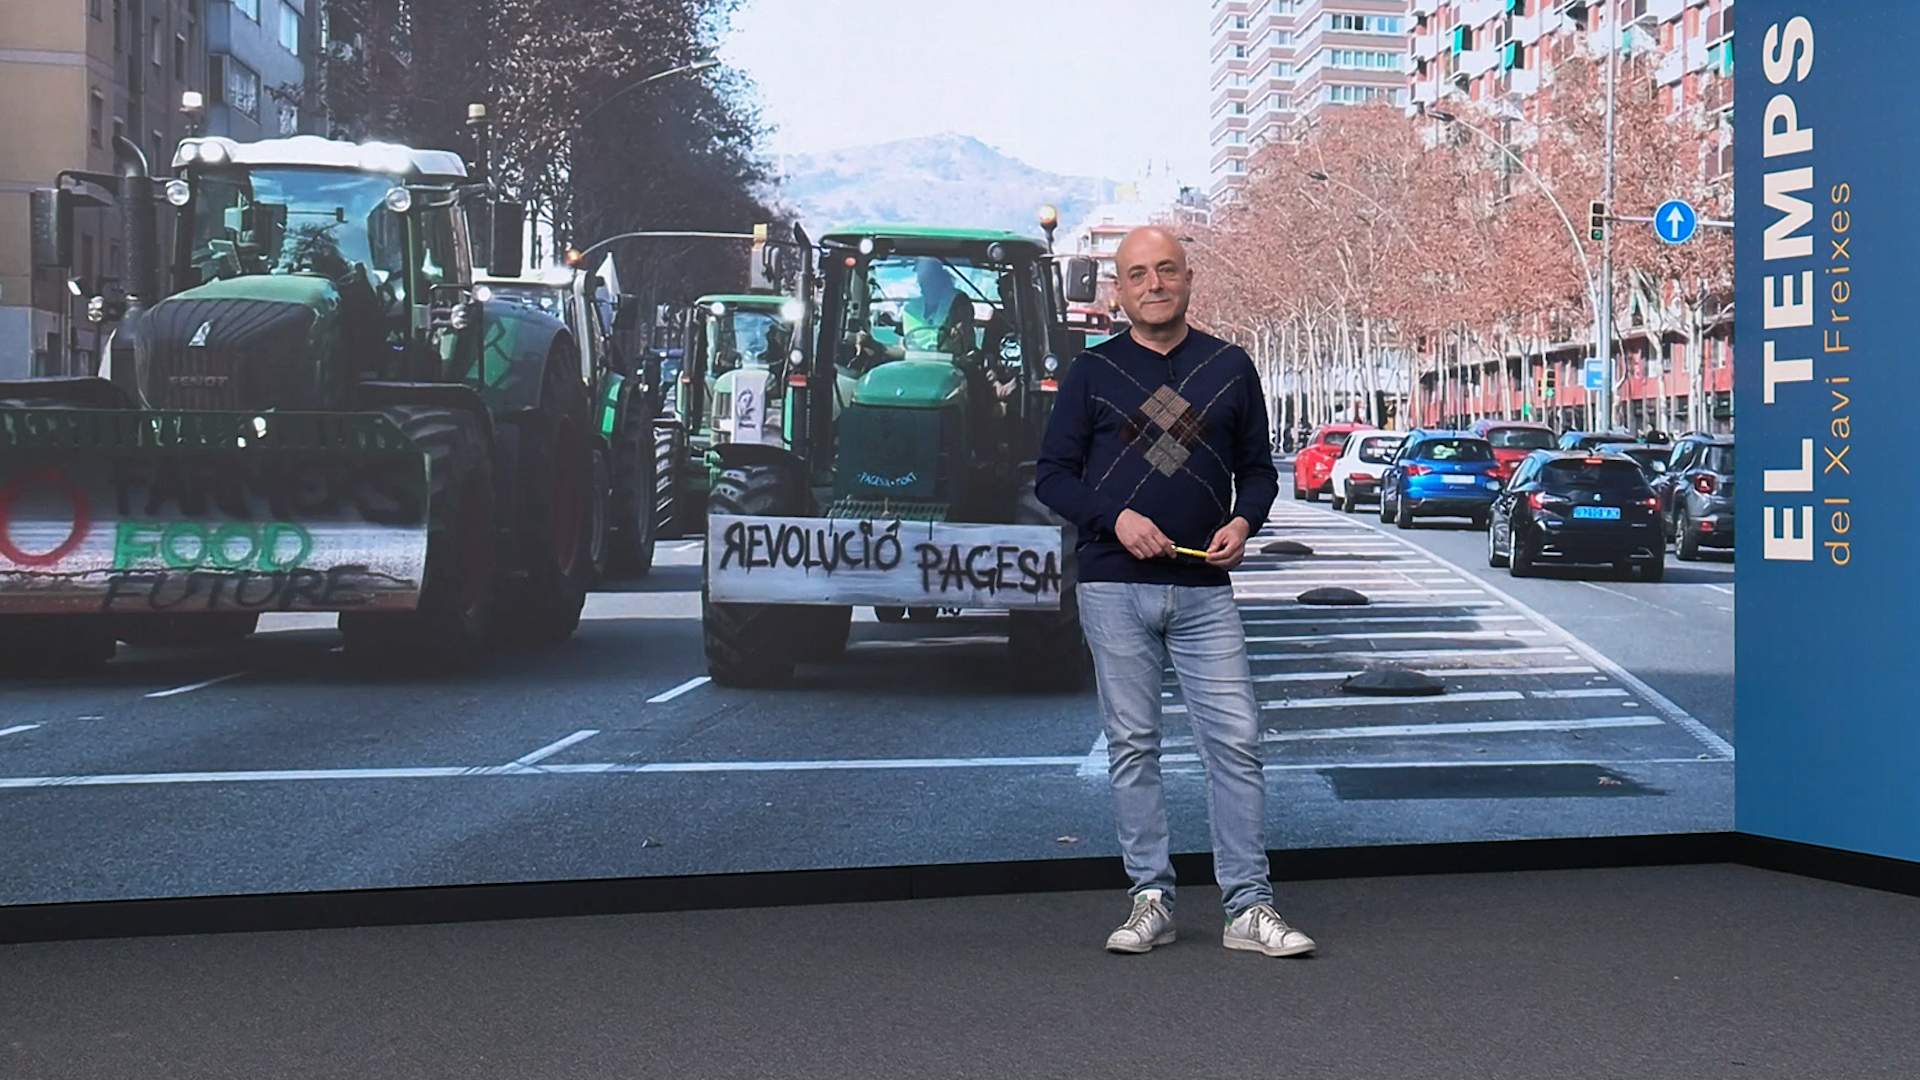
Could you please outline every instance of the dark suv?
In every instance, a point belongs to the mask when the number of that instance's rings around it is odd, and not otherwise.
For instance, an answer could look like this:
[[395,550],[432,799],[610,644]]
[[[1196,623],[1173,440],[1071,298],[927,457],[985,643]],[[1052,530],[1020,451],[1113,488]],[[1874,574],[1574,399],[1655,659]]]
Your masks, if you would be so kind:
[[1675,443],[1664,474],[1655,489],[1660,500],[1666,535],[1674,540],[1677,557],[1683,560],[1697,559],[1701,547],[1733,549],[1735,540],[1734,489],[1734,436],[1727,435],[1688,434]]
[[1658,516],[1657,501],[1639,464],[1622,454],[1541,450],[1527,456],[1494,503],[1488,529],[1488,564],[1493,567],[1510,566],[1513,577],[1530,576],[1540,562],[1607,563],[1623,577],[1636,567],[1644,581],[1660,581],[1664,576],[1666,547]]

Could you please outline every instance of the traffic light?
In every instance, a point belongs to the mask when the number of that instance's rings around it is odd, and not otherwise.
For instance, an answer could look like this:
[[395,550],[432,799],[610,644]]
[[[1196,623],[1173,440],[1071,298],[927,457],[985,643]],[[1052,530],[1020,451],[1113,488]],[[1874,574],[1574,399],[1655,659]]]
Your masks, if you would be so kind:
[[1595,200],[1590,203],[1590,239],[1598,241],[1604,240],[1607,214],[1605,201]]
[[1556,386],[1555,366],[1549,364],[1544,368],[1543,377],[1543,400],[1550,402],[1554,399]]

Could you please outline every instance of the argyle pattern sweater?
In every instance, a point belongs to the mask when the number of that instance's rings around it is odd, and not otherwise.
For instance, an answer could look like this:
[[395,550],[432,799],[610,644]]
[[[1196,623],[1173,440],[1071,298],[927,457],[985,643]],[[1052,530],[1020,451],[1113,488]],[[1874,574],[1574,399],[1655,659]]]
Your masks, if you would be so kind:
[[1263,526],[1278,491],[1263,390],[1251,358],[1237,346],[1192,329],[1185,339],[1164,357],[1123,334],[1097,344],[1074,360],[1061,383],[1037,461],[1035,484],[1037,498],[1077,528],[1078,580],[1203,586],[1229,584],[1229,573],[1188,555],[1137,561],[1117,540],[1114,525],[1123,508],[1148,516],[1178,546],[1206,550],[1215,532],[1235,516],[1245,518],[1255,534]]

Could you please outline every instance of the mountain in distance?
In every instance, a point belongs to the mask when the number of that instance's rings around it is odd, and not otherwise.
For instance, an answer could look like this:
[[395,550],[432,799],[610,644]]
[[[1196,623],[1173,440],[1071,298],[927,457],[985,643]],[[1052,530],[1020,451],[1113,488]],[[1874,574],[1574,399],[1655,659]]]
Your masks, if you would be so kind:
[[767,194],[777,206],[793,211],[814,236],[850,224],[870,223],[995,228],[1041,237],[1035,213],[1043,203],[1057,206],[1063,231],[1083,219],[1092,208],[1112,199],[1117,185],[1105,178],[1053,174],[1011,157],[969,135],[947,133],[818,153],[786,155],[774,163],[784,174]]

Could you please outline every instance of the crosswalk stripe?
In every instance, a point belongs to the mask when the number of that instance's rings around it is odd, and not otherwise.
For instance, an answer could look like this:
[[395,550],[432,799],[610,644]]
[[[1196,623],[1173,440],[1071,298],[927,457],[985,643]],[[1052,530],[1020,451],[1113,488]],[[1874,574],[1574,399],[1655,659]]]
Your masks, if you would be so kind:
[[[1425,668],[1425,673],[1443,679],[1490,677],[1592,674],[1598,670],[1590,665],[1568,665],[1566,666],[1478,668],[1451,669],[1438,667]],[[1253,683],[1328,681],[1347,678],[1362,673],[1364,668],[1333,671],[1278,672],[1252,676]],[[1171,699],[1180,696],[1176,690],[1168,689],[1162,692],[1162,698]],[[1171,682],[1164,685],[1178,685]]]
[[1250,653],[1249,660],[1254,663],[1273,662],[1292,662],[1335,658],[1409,660],[1463,657],[1510,656],[1552,654],[1575,655],[1574,651],[1563,646],[1543,646],[1484,649],[1426,649],[1375,651],[1369,650],[1351,651],[1265,653]]
[[[1384,707],[1407,707],[1430,706],[1436,703],[1466,704],[1525,700],[1525,694],[1516,690],[1459,692],[1430,697],[1343,695],[1337,697],[1263,700],[1258,702],[1261,711],[1283,711],[1328,708]],[[1168,715],[1184,715],[1189,711],[1186,705],[1163,706],[1163,712]]]
[[1526,621],[1522,615],[1471,614],[1467,615],[1418,615],[1339,617],[1329,618],[1322,616],[1297,616],[1278,618],[1242,618],[1246,625],[1304,624],[1337,623],[1341,625],[1360,624],[1443,622],[1495,622]]
[[[1264,744],[1345,739],[1550,732],[1660,726],[1664,722],[1653,716],[1615,716],[1553,720],[1477,721],[1449,723],[1390,725],[1368,725],[1263,733],[1261,740]],[[1196,745],[1193,736],[1171,736],[1163,739],[1162,747],[1179,747]]]
[[1306,635],[1254,636],[1246,638],[1249,644],[1318,643],[1346,640],[1365,640],[1439,638],[1445,640],[1475,640],[1536,638],[1549,636],[1545,630],[1526,630],[1446,631],[1396,631]]

